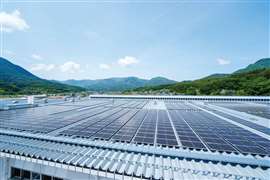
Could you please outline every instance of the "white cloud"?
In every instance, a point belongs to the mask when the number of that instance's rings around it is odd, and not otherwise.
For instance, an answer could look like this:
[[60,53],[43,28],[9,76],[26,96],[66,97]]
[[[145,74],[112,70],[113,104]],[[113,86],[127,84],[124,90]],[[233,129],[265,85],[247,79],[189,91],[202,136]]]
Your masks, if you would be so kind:
[[131,56],[125,56],[124,58],[120,58],[118,61],[118,63],[119,65],[124,67],[129,66],[134,64],[138,64],[139,62],[140,61],[136,58]]
[[60,65],[50,64],[45,64],[41,63],[37,64],[33,64],[31,68],[29,69],[32,71],[50,71],[54,70],[61,71],[63,73],[76,73],[78,72],[83,73],[84,71],[85,70],[81,69],[81,65],[76,63],[72,61],[68,61]]
[[32,54],[31,57],[36,60],[42,60],[43,58],[43,57],[37,54]]
[[69,61],[67,62],[62,65],[60,65],[60,69],[62,72],[75,73],[81,71],[81,67],[80,64],[78,64],[72,61]]
[[222,58],[218,58],[217,61],[219,65],[227,65],[231,63],[230,61]]
[[111,66],[107,64],[99,64],[99,68],[102,69],[106,69],[107,70],[111,68]]
[[57,67],[53,64],[35,64],[31,67],[31,71],[50,71],[56,68]]
[[2,30],[5,32],[14,32],[12,31],[17,30],[22,31],[27,29],[30,28],[29,26],[23,18],[21,18],[21,13],[17,10],[16,10],[11,13],[1,12],[0,13],[0,23],[2,26]]

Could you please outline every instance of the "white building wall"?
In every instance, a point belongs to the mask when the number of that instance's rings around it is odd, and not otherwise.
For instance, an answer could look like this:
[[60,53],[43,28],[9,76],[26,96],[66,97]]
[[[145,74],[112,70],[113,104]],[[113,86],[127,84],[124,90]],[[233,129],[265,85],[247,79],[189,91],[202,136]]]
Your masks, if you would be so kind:
[[9,159],[4,157],[0,157],[0,180],[7,180],[9,176],[9,169],[8,171],[9,167]]
[[0,158],[0,180],[8,180],[10,176],[11,167],[13,167],[34,172],[41,174],[44,174],[50,176],[61,178],[65,180],[112,180],[112,178],[103,177],[89,174],[90,173],[85,173],[67,170],[65,166],[61,167],[55,167],[47,165],[40,164],[32,162],[22,160],[7,158]]

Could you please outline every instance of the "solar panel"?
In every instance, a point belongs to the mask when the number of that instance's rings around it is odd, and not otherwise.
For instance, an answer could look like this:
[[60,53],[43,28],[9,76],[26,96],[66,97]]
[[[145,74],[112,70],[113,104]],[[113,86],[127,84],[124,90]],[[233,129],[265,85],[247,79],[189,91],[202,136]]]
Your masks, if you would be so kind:
[[157,121],[157,111],[155,110],[149,110],[149,111],[142,123],[137,132],[137,133],[134,138],[133,141],[139,143],[151,144],[154,145],[155,141],[155,132]]
[[49,106],[35,107],[37,108],[19,109],[6,111],[2,111],[0,115],[0,127],[5,128],[16,129],[18,130],[29,131],[47,133],[60,128],[79,121],[84,118],[92,116],[101,112],[102,111],[106,111],[106,109],[96,106],[92,108],[86,109],[82,111],[76,111],[82,107],[66,105],[68,106],[60,105],[47,105]]
[[145,110],[141,110],[127,122],[112,138],[114,140],[122,141],[126,141],[130,142],[134,136],[137,130],[141,124],[141,123],[145,117],[147,113],[147,111]]
[[[228,122],[216,117],[215,116],[205,112],[200,112],[201,117],[198,114],[194,113],[195,116],[201,121],[202,127],[203,125],[207,127],[208,127],[208,134],[209,132],[210,131],[227,143],[222,143],[230,146],[234,149],[243,153],[268,154],[267,153],[267,151],[265,147],[260,144],[256,141],[254,141],[249,137],[260,137],[262,140],[270,142],[270,141],[242,128]],[[246,142],[245,146],[249,148],[244,149],[241,147],[243,143],[244,140]],[[204,140],[206,144],[210,143]],[[236,139],[241,141],[233,141],[236,140]],[[253,148],[253,147],[257,147],[258,148]],[[250,149],[250,151],[247,150]]]
[[118,132],[124,124],[128,122],[138,111],[139,110],[129,110],[126,114],[120,117],[112,122],[107,126],[105,127],[92,137],[96,138],[107,139],[107,140],[111,138],[114,134]]
[[249,127],[257,130],[266,134],[270,135],[270,129],[264,126],[251,122],[250,121],[239,118],[225,113],[217,111],[215,111],[215,115],[216,114],[220,115],[231,120],[239,123]]
[[212,103],[212,104],[227,108],[238,111],[243,112],[257,116],[263,117],[267,119],[270,119],[270,108],[269,104],[250,103],[242,102],[226,103],[224,102],[215,102],[217,103]]
[[158,112],[158,116],[157,133],[157,138],[156,143],[158,144],[172,146],[177,146],[178,144],[175,136],[174,133],[171,123],[168,116],[167,111],[163,110],[159,110]]
[[183,111],[175,110],[170,110],[169,112],[175,128],[179,138],[182,145],[182,146],[192,148],[202,149],[206,149],[206,148],[203,144],[198,137],[183,118],[181,115],[181,112]]

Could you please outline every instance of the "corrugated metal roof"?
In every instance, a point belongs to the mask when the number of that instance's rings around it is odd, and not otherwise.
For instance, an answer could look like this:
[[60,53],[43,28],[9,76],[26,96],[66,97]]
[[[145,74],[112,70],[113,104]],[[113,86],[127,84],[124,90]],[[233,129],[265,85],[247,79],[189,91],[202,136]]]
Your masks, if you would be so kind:
[[[267,179],[270,172],[269,157],[258,157],[228,154],[222,161],[212,161],[206,158],[205,161],[192,158],[192,154],[197,154],[194,152],[189,152],[190,157],[181,156],[181,153],[170,156],[167,155],[174,152],[170,149],[165,149],[169,152],[166,156],[161,153],[139,153],[140,151],[123,150],[110,148],[106,148],[108,144],[115,145],[112,143],[104,142],[104,146],[88,146],[82,143],[71,143],[63,141],[54,141],[36,138],[27,137],[4,134],[0,134],[0,151],[3,153],[18,155],[25,157],[69,165],[99,171],[122,175],[129,177],[161,179],[202,179],[221,179],[225,178],[230,179],[238,179],[242,176],[242,179]],[[233,163],[230,160],[238,157],[243,163],[246,158],[246,165]],[[249,165],[252,159],[257,160],[258,164]],[[266,167],[261,167],[260,163],[264,164]],[[226,157],[228,162],[231,162],[226,165]],[[154,148],[158,151],[163,149]],[[177,152],[182,152],[178,148]],[[140,149],[147,148],[142,146]],[[211,157],[209,153],[209,159]]]

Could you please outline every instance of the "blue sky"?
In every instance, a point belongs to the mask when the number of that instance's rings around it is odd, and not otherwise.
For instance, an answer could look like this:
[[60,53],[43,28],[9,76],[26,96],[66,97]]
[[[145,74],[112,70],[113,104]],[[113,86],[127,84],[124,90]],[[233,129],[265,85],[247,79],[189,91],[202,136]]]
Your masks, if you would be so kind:
[[214,73],[230,73],[251,63],[263,57],[269,57],[269,2],[265,1],[231,1],[200,3],[194,0],[190,3],[177,1],[166,2],[142,1],[135,3],[127,1],[88,2],[84,1],[78,2],[49,2],[14,1],[10,0],[3,3],[0,15],[0,21],[3,25],[3,56],[29,70],[42,78],[62,80],[67,79],[92,79],[113,77],[136,76],[143,78],[149,78],[157,76],[163,76],[180,81],[199,78]]

